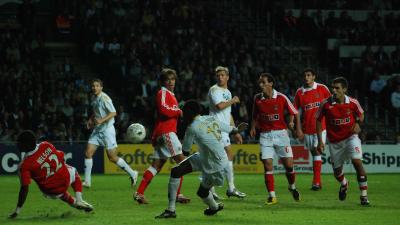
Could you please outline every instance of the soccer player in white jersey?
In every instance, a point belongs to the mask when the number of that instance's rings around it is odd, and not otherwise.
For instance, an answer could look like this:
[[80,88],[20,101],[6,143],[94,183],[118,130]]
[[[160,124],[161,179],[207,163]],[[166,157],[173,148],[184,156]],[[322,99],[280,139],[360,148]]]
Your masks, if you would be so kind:
[[205,215],[210,216],[215,214],[219,211],[223,209],[224,205],[216,202],[210,189],[215,185],[222,185],[224,181],[225,169],[228,162],[228,158],[221,141],[223,132],[235,134],[247,129],[247,124],[243,123],[236,128],[222,122],[211,116],[200,116],[201,108],[200,104],[193,100],[188,100],[183,107],[183,114],[184,124],[188,124],[183,143],[183,151],[189,154],[193,143],[197,144],[199,148],[198,152],[192,155],[183,161],[177,166],[172,169],[169,182],[168,189],[169,207],[155,219],[168,218],[176,218],[176,195],[180,181],[180,177],[185,175],[194,171],[201,171],[202,175],[202,179],[197,194],[209,207],[203,211]]
[[[234,126],[234,122],[233,118],[231,114],[231,105],[236,104],[241,102],[237,96],[232,97],[231,93],[228,89],[229,71],[227,67],[218,66],[215,70],[217,82],[218,83],[214,85],[209,89],[208,96],[210,104],[210,109],[209,114],[214,117],[218,120],[224,123]],[[229,133],[225,132],[221,132],[221,140],[223,143],[228,159],[228,163],[226,169],[225,168],[228,185],[228,189],[226,193],[228,197],[234,196],[235,197],[242,198],[247,197],[245,193],[241,192],[236,188],[234,184],[234,180],[233,161],[234,155],[231,148]],[[237,132],[234,136],[236,143],[241,144],[242,142],[242,136]],[[215,193],[215,197],[218,198],[218,197]]]
[[84,187],[91,187],[91,172],[93,165],[93,156],[98,146],[103,146],[106,150],[107,155],[109,160],[117,165],[122,169],[129,174],[132,187],[136,184],[138,172],[131,169],[129,165],[121,158],[117,156],[117,148],[116,135],[114,125],[114,117],[117,115],[111,99],[107,94],[103,92],[103,82],[99,79],[93,79],[91,83],[92,95],[91,105],[93,113],[87,123],[88,129],[93,129],[92,134],[90,135],[85,153],[85,180],[83,184]]

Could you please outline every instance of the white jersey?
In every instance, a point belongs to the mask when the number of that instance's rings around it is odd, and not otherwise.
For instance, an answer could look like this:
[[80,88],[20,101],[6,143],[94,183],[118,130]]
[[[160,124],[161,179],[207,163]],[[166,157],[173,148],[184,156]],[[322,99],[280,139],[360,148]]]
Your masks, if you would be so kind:
[[[97,96],[93,96],[91,100],[91,105],[95,118],[102,118],[106,116],[110,113],[112,112],[116,112],[111,99],[106,93],[102,92]],[[105,122],[96,126],[93,131],[103,131],[114,124],[114,119],[112,116],[112,118]]]
[[186,131],[183,143],[183,151],[190,151],[192,144],[195,143],[197,144],[199,148],[200,158],[202,166],[204,172],[209,173],[214,173],[222,170],[225,168],[228,161],[227,155],[224,149],[224,147],[221,141],[221,132],[226,132],[228,133],[232,131],[233,127],[228,124],[222,123],[212,116],[197,116],[194,120],[188,127]]
[[216,83],[209,90],[208,96],[210,104],[209,111],[209,115],[211,115],[218,119],[220,121],[224,123],[230,124],[231,116],[231,106],[227,107],[224,109],[220,110],[216,108],[216,105],[222,102],[226,102],[231,100],[232,99],[232,95],[230,91],[226,88],[219,87]]

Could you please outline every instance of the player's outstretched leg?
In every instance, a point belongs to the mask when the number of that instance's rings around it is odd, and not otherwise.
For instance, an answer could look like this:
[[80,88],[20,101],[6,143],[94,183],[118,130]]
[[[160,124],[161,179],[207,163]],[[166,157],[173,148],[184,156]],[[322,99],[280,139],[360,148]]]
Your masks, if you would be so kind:
[[266,171],[264,175],[265,185],[267,189],[268,193],[268,197],[265,203],[267,205],[272,205],[277,203],[277,200],[274,189],[274,180],[273,171]]
[[148,202],[144,195],[144,193],[154,176],[158,173],[156,168],[150,166],[144,173],[140,184],[135,194],[134,195],[134,199],[140,204],[148,204]]
[[322,161],[321,155],[316,155],[314,156],[313,157],[313,180],[311,190],[317,191],[322,189],[321,175]]
[[181,184],[182,180],[181,178],[185,175],[192,172],[192,168],[191,164],[188,160],[184,160],[177,166],[173,168],[172,168],[168,185],[168,198],[169,202],[168,209],[167,209],[159,215],[155,217],[156,219],[169,218],[176,218],[176,204],[178,196],[178,191],[179,187]]
[[228,198],[233,197],[242,198],[246,197],[246,194],[242,192],[241,192],[235,187],[234,182],[234,176],[233,163],[232,161],[228,161],[228,163],[225,169],[226,176],[228,185],[228,189],[226,192],[226,194]]
[[224,205],[221,203],[217,203],[214,199],[212,194],[209,190],[211,189],[209,188],[203,187],[203,185],[201,183],[197,192],[197,195],[202,199],[204,203],[208,205],[208,209],[207,207],[204,211],[204,214],[209,216],[214,215],[219,211],[223,209]]

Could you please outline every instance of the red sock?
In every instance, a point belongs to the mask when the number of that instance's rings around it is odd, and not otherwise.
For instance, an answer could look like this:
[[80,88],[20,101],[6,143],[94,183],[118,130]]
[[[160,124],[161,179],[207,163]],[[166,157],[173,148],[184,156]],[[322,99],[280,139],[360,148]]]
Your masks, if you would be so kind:
[[147,187],[150,183],[154,176],[149,170],[146,170],[143,175],[143,177],[140,184],[138,189],[137,190],[138,193],[140,194],[144,194],[144,190],[145,191]]
[[320,160],[315,160],[317,161],[313,161],[313,184],[316,184],[321,185],[321,173],[322,161]]
[[293,171],[291,172],[286,172],[286,175],[289,185],[291,185],[295,183],[295,172]]
[[60,198],[61,200],[69,204],[73,204],[75,201],[75,199],[67,192],[65,192]]
[[75,182],[71,184],[72,189],[73,187],[74,192],[82,192],[82,182],[80,177],[78,173],[76,171],[75,174]]
[[264,174],[265,184],[268,192],[270,192],[274,191],[274,177],[272,173],[273,172],[267,172]]
[[181,190],[183,179],[183,175],[180,179],[180,183],[177,190],[177,197],[180,193],[180,189]]

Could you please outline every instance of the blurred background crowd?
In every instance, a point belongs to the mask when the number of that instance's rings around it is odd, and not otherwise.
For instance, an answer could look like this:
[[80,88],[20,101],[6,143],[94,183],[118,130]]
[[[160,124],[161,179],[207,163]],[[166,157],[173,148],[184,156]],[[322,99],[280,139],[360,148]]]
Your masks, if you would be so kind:
[[[177,71],[178,77],[175,93],[178,101],[183,102],[188,99],[198,99],[207,111],[209,103],[207,98],[208,88],[214,84],[214,68],[219,65],[228,67],[230,71],[229,88],[233,95],[239,96],[241,103],[233,106],[232,111],[235,121],[251,121],[252,96],[259,91],[256,81],[260,72],[271,72],[277,79],[276,89],[293,100],[295,92],[303,83],[303,68],[310,67],[317,71],[317,81],[329,85],[329,81],[336,76],[344,76],[350,80],[350,95],[358,98],[366,111],[367,121],[361,136],[364,143],[400,143],[400,2],[393,0],[338,0],[334,1],[322,0],[258,0],[250,1],[238,0],[206,1],[150,0],[50,0],[0,1],[0,85],[4,93],[0,96],[0,142],[13,142],[21,129],[33,129],[39,137],[53,141],[78,142],[87,140],[90,131],[86,129],[86,121],[90,112],[90,80],[96,76],[104,81],[104,91],[112,98],[117,111],[116,124],[117,140],[124,141],[126,128],[133,122],[143,123],[150,133],[155,120],[154,95],[159,88],[157,80],[162,67],[170,67]],[[252,141],[245,132],[245,140]]]

